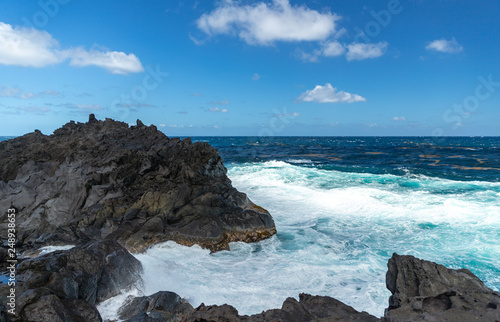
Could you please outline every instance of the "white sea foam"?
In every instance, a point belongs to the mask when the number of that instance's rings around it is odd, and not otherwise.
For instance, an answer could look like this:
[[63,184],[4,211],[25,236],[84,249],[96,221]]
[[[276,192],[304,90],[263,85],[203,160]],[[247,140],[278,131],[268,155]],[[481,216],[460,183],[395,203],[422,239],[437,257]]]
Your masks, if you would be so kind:
[[154,246],[145,253],[135,255],[144,265],[144,287],[139,291],[147,295],[163,290],[173,291],[188,299],[192,305],[228,303],[236,307],[240,314],[253,314],[272,308],[279,308],[287,297],[297,297],[300,292],[334,297],[359,310],[364,310],[377,316],[382,316],[390,295],[385,286],[385,276],[387,261],[393,253],[410,254],[455,268],[466,267],[470,269],[494,289],[500,288],[500,247],[497,242],[500,229],[500,183],[474,182],[463,182],[425,177],[382,175],[321,170],[277,161],[256,164],[236,165],[229,169],[228,175],[236,188],[247,193],[255,203],[269,210],[275,220],[278,232],[276,236],[255,244],[231,243],[231,250],[212,254],[198,246],[188,247],[169,242]]

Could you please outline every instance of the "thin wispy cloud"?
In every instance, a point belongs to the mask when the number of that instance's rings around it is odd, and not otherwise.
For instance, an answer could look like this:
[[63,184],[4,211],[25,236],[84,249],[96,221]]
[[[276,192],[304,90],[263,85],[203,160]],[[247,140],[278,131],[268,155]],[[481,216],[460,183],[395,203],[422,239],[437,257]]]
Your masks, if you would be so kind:
[[112,51],[86,50],[82,47],[61,49],[58,41],[51,36],[48,32],[37,30],[32,28],[16,27],[6,23],[0,22],[0,64],[5,65],[40,68],[47,66],[59,64],[69,59],[69,65],[81,67],[88,66],[96,66],[104,69],[114,74],[125,74],[143,72],[144,69],[139,59],[133,54],[126,54],[122,52]]
[[126,108],[143,108],[154,107],[156,106],[151,104],[145,103],[119,103],[114,106]]
[[364,43],[352,43],[346,46],[347,50],[346,57],[348,61],[357,60],[373,59],[384,55],[385,52],[388,46],[388,42],[380,42],[375,44],[371,43],[366,44]]
[[304,6],[292,6],[288,0],[273,0],[272,4],[261,2],[251,5],[243,5],[237,2],[229,1],[223,1],[218,8],[209,13],[203,14],[196,22],[199,29],[209,36],[222,35],[236,35],[250,45],[270,45],[277,41],[291,42],[306,41],[319,41],[324,40],[336,33],[336,22],[341,18],[330,12],[321,13]]
[[262,77],[257,73],[256,73],[252,76],[252,80],[256,81],[260,79]]
[[312,62],[319,62],[319,57],[339,57],[344,55],[348,61],[357,60],[373,59],[384,55],[388,46],[388,42],[370,43],[352,43],[348,45],[345,45],[336,40],[323,43],[320,49],[315,50],[311,53],[299,52],[299,58],[305,61]]
[[393,117],[392,120],[395,121],[405,121],[406,119],[406,117],[402,116],[398,116],[400,117]]
[[32,99],[42,97],[62,97],[62,94],[58,91],[51,90],[47,90],[37,93],[30,91],[25,91],[17,87],[4,86],[0,88],[0,97],[12,97],[20,99]]
[[212,107],[208,109],[210,112],[227,113],[228,111],[228,109],[222,109],[218,107]]
[[47,107],[31,106],[21,106],[16,108],[17,111],[22,113],[38,115],[44,115],[51,111],[51,109]]
[[325,86],[317,85],[313,90],[308,90],[300,95],[298,98],[299,101],[307,102],[324,103],[346,103],[363,102],[367,100],[359,95],[346,92],[342,91],[337,91],[337,88],[334,88],[329,82]]
[[452,40],[447,40],[443,38],[444,39],[435,40],[429,43],[425,48],[429,51],[435,51],[445,53],[449,53],[454,54],[459,53],[463,51],[463,47],[457,42],[455,38],[450,39]]
[[210,102],[210,104],[215,105],[230,105],[230,102],[226,99],[224,100],[218,101],[214,101]]

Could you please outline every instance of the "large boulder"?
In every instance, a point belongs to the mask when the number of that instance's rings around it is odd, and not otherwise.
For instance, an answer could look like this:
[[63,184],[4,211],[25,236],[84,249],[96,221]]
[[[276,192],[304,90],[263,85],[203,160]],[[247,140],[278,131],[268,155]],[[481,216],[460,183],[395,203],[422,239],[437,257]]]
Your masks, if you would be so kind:
[[[35,258],[22,261],[17,268],[15,316],[7,314],[8,319],[15,321],[101,321],[101,316],[94,305],[118,294],[121,290],[131,287],[140,281],[143,265],[116,241],[107,240],[73,248],[69,250],[50,253]],[[2,303],[7,303],[6,298],[10,289],[7,285],[3,284],[0,289]]]
[[[0,210],[13,206],[20,210],[16,222],[18,230],[18,248],[24,250],[47,245],[77,244],[109,238],[116,240],[130,251],[135,252],[143,250],[154,243],[170,240],[187,245],[197,244],[215,251],[228,248],[228,243],[234,241],[255,242],[277,233],[273,219],[265,209],[255,205],[242,193],[233,188],[217,150],[206,143],[192,143],[190,139],[169,139],[154,126],[146,126],[138,120],[136,127],[109,119],[100,122],[92,115],[87,123],[69,122],[49,136],[36,131],[14,139],[0,142]],[[6,232],[6,212],[0,214],[0,229]]]
[[161,291],[149,296],[130,298],[127,301],[120,309],[118,313],[121,320],[129,322],[142,322],[165,321],[179,321],[186,318],[194,309],[188,302],[175,293],[166,291]]
[[389,300],[389,306],[385,314],[385,320],[390,322],[403,321],[500,321],[500,294],[485,286],[483,282],[467,269],[453,270],[432,262],[419,259],[412,256],[401,256],[395,253],[388,263],[388,271],[386,275],[386,284],[392,295]]

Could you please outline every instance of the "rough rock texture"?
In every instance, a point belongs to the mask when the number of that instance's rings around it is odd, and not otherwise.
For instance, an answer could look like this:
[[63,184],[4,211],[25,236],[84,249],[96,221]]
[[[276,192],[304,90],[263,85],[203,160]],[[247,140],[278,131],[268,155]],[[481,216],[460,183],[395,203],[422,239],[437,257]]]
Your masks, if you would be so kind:
[[[138,120],[137,125],[129,127],[126,123],[111,120],[99,121],[91,114],[88,123],[69,122],[49,136],[36,131],[14,139],[0,142],[0,210],[13,206],[19,209],[19,215],[16,221],[18,232],[18,247],[22,250],[33,249],[46,245],[76,244],[108,238],[116,240],[132,252],[140,251],[157,242],[172,240],[187,245],[198,244],[214,251],[227,248],[230,241],[255,242],[277,233],[273,219],[266,210],[253,204],[246,196],[232,187],[218,152],[207,143],[191,143],[190,139],[181,140],[168,138],[154,126],[146,126]],[[6,212],[0,214],[0,229],[6,231]]]
[[385,314],[385,320],[393,322],[398,321],[500,321],[500,294],[490,289],[479,279],[467,269],[453,270],[432,262],[418,259],[412,256],[402,256],[394,254],[388,263],[388,271],[386,277],[386,284],[392,295],[389,300],[389,306]]
[[195,309],[185,300],[175,293],[171,292],[163,291],[162,292],[158,292],[150,296],[133,298],[128,300],[128,301],[119,311],[119,315],[120,319],[129,322],[175,321],[179,321],[183,319]]
[[[17,316],[7,315],[12,321],[101,321],[101,317],[94,305],[118,294],[120,290],[131,286],[139,281],[142,268],[141,263],[125,249],[115,241],[107,240],[63,251],[59,251],[40,256],[36,258],[23,261],[18,267],[17,271],[16,296],[16,310]],[[3,284],[0,289],[2,303],[7,303],[5,297],[8,293],[9,287]]]
[[325,296],[313,296],[306,294],[299,294],[299,302],[293,298],[287,298],[280,309],[269,310],[252,316],[239,316],[237,310],[231,306],[227,305],[217,306],[209,306],[201,305],[185,320],[189,322],[199,322],[203,321],[212,322],[225,321],[223,322],[244,321],[253,322],[276,321],[290,322],[305,321],[355,321],[364,322],[379,321],[379,319],[365,312],[359,312],[337,300],[333,298]]

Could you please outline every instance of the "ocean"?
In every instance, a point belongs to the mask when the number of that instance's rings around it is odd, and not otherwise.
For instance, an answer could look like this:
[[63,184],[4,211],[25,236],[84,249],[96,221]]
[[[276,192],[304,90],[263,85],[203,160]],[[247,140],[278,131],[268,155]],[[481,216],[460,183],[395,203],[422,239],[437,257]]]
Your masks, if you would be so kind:
[[390,295],[385,285],[387,262],[393,253],[412,255],[453,268],[468,268],[494,290],[500,290],[500,137],[494,137],[257,137],[192,137],[193,141],[205,141],[218,148],[228,170],[228,176],[237,189],[246,193],[253,202],[269,211],[275,220],[278,233],[271,238],[254,244],[232,243],[229,250],[213,254],[197,246],[188,247],[169,242],[156,245],[144,253],[135,255],[144,265],[143,283],[138,287],[103,303],[98,307],[104,318],[115,318],[117,309],[128,294],[149,295],[161,290],[173,291],[185,298],[195,307],[201,304],[230,304],[237,308],[240,314],[254,314],[272,308],[280,308],[286,297],[296,297],[302,292],[333,297],[361,311],[366,311],[376,316],[382,316]]

